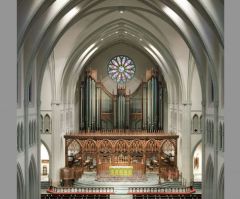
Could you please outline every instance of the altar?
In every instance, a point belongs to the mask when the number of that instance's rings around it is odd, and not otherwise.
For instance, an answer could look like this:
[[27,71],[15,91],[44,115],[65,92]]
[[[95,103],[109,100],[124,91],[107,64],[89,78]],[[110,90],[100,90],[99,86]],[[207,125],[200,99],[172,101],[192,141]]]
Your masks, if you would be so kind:
[[[85,172],[96,172],[96,181],[112,182],[131,181],[146,181],[146,172],[156,172],[162,177],[171,168],[177,168],[177,143],[178,135],[161,132],[149,132],[143,131],[133,132],[126,130],[124,132],[120,131],[103,132],[101,131],[89,132],[69,133],[64,136],[65,140],[65,158],[66,168],[77,168],[81,169],[81,175],[77,175],[75,179],[80,176]],[[60,179],[66,179],[65,174]]]
[[109,170],[110,176],[117,176],[124,177],[128,177],[133,175],[133,166],[109,166]]

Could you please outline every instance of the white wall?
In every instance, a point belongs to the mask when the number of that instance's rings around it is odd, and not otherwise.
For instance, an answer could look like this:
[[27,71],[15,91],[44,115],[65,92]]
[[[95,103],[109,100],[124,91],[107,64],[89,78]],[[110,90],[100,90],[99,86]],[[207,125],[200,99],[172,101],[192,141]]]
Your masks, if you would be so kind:
[[42,84],[41,93],[41,106],[40,110],[51,110],[52,108],[51,104],[52,100],[52,94],[50,74],[48,67],[47,67],[44,73]]
[[135,64],[135,74],[133,79],[128,81],[126,84],[127,89],[131,89],[130,90],[132,94],[138,87],[142,80],[146,82],[146,69],[149,68],[149,69],[155,67],[156,65],[146,54],[139,50],[127,44],[123,43],[119,43],[104,49],[92,59],[88,62],[86,67],[90,67],[93,69],[97,69],[97,75],[98,81],[101,80],[106,88],[112,93],[112,91],[116,92],[117,83],[109,77],[108,72],[108,64],[110,60],[114,57],[118,55],[125,55],[132,59]]

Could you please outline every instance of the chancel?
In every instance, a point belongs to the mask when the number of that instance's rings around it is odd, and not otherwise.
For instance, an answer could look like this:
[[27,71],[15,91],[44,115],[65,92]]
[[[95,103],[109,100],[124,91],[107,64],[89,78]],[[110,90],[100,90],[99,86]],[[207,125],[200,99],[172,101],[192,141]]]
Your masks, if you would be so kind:
[[59,198],[184,198],[224,199],[224,72],[223,1],[131,0],[73,0],[27,1],[18,1],[18,41],[17,50],[18,54],[17,71],[17,181],[18,199]]

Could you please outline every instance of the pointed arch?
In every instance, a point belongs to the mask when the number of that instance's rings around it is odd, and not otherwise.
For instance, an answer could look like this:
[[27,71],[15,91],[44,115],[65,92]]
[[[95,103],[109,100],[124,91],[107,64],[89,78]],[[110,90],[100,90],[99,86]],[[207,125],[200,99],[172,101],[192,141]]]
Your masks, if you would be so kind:
[[206,176],[209,176],[206,179],[206,195],[207,197],[205,198],[213,198],[213,189],[214,173],[214,168],[212,159],[211,155],[209,155],[206,167]]
[[192,170],[193,180],[196,181],[202,181],[202,140],[199,140],[194,147],[192,153]]
[[24,146],[25,143],[25,138],[24,134],[25,136],[23,129],[23,124],[21,121],[20,133],[21,131],[20,135],[20,139],[21,145],[20,144],[22,152],[24,149],[25,144]]
[[21,133],[20,124],[18,124],[17,127],[17,149],[19,153],[21,149]]
[[38,189],[37,184],[37,170],[35,158],[34,158],[32,154],[31,159],[29,165],[28,173],[29,181],[29,197],[30,199],[34,199],[37,198]]
[[105,139],[103,140],[101,140],[98,144],[98,150],[99,152],[104,151],[104,152],[107,151],[111,153],[113,152],[113,145],[109,140]]
[[193,125],[192,123],[193,128],[193,130],[192,128],[193,133],[198,133],[199,131],[199,118],[197,114],[194,114],[192,121]]
[[24,199],[24,180],[21,167],[19,163],[17,165],[17,199]]
[[218,183],[218,199],[224,199],[224,165],[222,165],[220,172]]
[[158,140],[152,139],[151,139],[146,142],[145,151],[148,152],[159,152],[159,145],[157,141]]
[[[51,176],[51,163],[52,159],[51,156],[51,152],[47,144],[42,139],[41,141],[41,145],[43,145],[47,151],[48,155],[48,159],[43,158],[42,152],[42,148],[41,146],[40,160],[41,158],[40,162],[41,161],[40,165],[41,167],[40,166],[41,177],[41,181],[47,181],[49,180],[49,176]],[[48,175],[48,177],[45,173],[44,175],[45,171]],[[48,160],[48,162],[45,161]]]
[[124,153],[128,152],[129,148],[128,142],[125,140],[118,140],[115,144],[114,150],[115,148],[114,152],[116,153],[120,153],[124,152]]
[[43,133],[44,126],[43,123],[43,116],[44,115],[40,114],[40,133]]
[[200,133],[203,133],[204,131],[204,120],[203,115],[200,115]]
[[50,133],[51,131],[51,116],[50,118],[49,114],[46,114],[44,117],[44,133]]

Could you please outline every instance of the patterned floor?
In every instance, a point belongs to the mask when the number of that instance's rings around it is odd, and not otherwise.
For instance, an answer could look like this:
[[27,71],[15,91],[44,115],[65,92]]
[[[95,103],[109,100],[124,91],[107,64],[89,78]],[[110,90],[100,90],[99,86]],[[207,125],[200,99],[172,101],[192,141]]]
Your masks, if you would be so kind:
[[76,185],[89,186],[127,186],[125,187],[134,186],[156,186],[160,184],[158,184],[158,180],[159,176],[156,174],[158,173],[147,173],[146,176],[146,181],[134,182],[129,181],[119,182],[100,182],[95,180],[96,176],[96,172],[85,172],[82,177],[82,178],[77,181],[76,184]]

